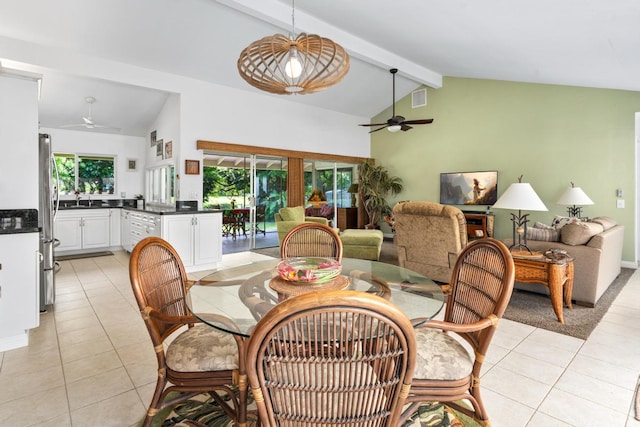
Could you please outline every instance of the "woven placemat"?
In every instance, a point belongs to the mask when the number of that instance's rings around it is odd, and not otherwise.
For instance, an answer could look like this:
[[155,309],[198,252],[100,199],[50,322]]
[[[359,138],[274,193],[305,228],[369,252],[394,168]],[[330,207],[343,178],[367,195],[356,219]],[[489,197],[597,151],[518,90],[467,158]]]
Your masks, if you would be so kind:
[[325,283],[292,282],[288,281],[278,276],[270,280],[269,286],[276,292],[290,296],[295,296],[310,292],[322,290],[342,290],[348,287],[350,283],[349,277],[340,275],[335,278]]

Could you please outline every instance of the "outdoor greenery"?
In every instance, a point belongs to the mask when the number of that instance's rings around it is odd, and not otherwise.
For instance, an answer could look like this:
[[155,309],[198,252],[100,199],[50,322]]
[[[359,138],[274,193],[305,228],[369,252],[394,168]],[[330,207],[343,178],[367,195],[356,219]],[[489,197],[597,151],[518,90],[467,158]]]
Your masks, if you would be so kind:
[[[249,171],[241,168],[213,167],[205,166],[203,170],[203,190],[204,200],[203,204],[205,208],[211,208],[230,209],[232,199],[236,207],[248,207],[248,198],[251,193]],[[270,220],[280,208],[286,206],[286,171],[280,170],[257,170],[257,196],[256,205],[265,205],[265,217]]]
[[87,156],[77,156],[73,154],[57,154],[54,156],[59,178],[58,184],[60,192],[70,194],[76,191],[87,194],[94,193],[113,193],[115,188],[115,159],[111,157]]

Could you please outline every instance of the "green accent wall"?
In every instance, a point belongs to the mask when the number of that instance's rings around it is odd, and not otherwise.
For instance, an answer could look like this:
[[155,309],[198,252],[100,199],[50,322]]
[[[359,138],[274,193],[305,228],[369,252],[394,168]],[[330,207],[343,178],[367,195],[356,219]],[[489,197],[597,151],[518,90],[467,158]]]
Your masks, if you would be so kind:
[[[623,261],[635,262],[635,227],[636,183],[635,116],[640,110],[640,92],[446,77],[440,89],[427,88],[427,106],[411,109],[411,93],[396,103],[396,113],[410,119],[433,118],[434,124],[418,125],[406,132],[391,133],[385,130],[371,133],[371,156],[403,180],[406,189],[389,202],[405,200],[439,201],[439,173],[447,172],[498,170],[498,195],[524,174],[523,182],[529,182],[548,208],[548,212],[530,212],[530,227],[537,221],[549,224],[555,215],[566,215],[566,207],[554,204],[571,180],[586,192],[595,204],[583,208],[583,216],[609,216],[625,226]],[[495,209],[495,237],[499,239],[512,237],[510,211]],[[616,191],[619,187],[624,190],[625,209],[616,208]],[[391,107],[373,118],[371,122],[384,122],[392,115]],[[482,210],[481,206],[468,209]]]

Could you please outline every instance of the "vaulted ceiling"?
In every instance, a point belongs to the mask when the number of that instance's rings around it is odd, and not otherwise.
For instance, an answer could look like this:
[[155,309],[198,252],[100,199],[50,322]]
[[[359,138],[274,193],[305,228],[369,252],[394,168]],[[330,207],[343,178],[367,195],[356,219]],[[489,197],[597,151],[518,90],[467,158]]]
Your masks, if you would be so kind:
[[[464,77],[640,91],[640,30],[640,3],[635,0],[538,0],[534,1],[474,0],[295,0],[296,31],[314,33],[330,38],[345,47],[351,56],[351,70],[341,83],[320,93],[289,97],[293,101],[369,118],[388,107],[392,103],[389,68],[399,67],[396,93],[398,98],[423,84],[439,88],[443,76]],[[59,50],[61,58],[70,53],[117,61],[251,91],[258,91],[239,78],[236,67],[239,52],[253,41],[276,32],[286,34],[291,30],[291,0],[64,0],[53,2],[46,0],[0,0],[0,61],[5,67],[13,64],[16,43],[26,43]],[[142,136],[166,99],[167,92],[97,80],[91,76],[62,74],[50,69],[34,70],[45,74],[40,109],[41,126],[50,127],[79,123],[89,112],[85,97],[94,96],[93,119],[98,123],[122,128],[121,133]]]

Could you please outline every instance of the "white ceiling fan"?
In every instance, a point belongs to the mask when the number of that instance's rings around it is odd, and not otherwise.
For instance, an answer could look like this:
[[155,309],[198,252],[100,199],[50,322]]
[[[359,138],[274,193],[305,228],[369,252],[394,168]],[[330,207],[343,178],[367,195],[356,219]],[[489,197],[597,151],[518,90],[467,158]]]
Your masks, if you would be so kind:
[[120,128],[115,127],[106,125],[96,124],[92,116],[92,108],[93,104],[96,100],[93,96],[88,96],[84,99],[89,105],[89,113],[87,117],[82,116],[83,123],[64,125],[60,128],[64,128],[83,127],[89,129],[102,129],[109,130],[120,131]]

